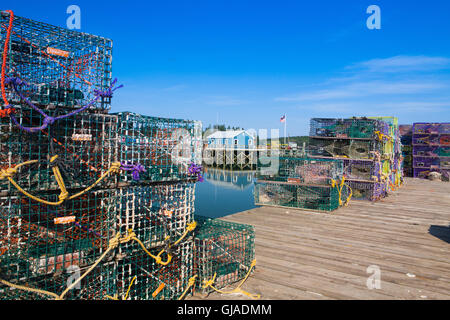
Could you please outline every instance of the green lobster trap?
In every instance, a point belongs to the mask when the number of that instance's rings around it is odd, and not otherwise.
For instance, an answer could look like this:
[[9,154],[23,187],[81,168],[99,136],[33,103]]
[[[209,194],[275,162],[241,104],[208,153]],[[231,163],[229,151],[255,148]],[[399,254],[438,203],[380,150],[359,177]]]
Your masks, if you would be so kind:
[[346,183],[336,182],[332,185],[305,185],[275,181],[256,181],[254,192],[255,205],[264,205],[285,207],[298,208],[319,211],[332,211],[337,209],[341,206],[347,204],[351,197],[351,190]]
[[[76,267],[82,269],[94,263],[107,248],[111,237],[115,234],[116,224],[116,190],[105,190],[90,193],[73,200],[67,201],[64,205],[55,206],[39,203],[24,197],[5,197],[0,200],[0,279],[21,285],[34,283],[36,288],[54,292],[59,290],[59,284],[52,281],[69,268]],[[56,201],[59,195],[49,193],[39,195],[47,201]]]
[[383,153],[383,143],[374,139],[360,139],[334,138],[310,137],[308,147],[308,156],[313,157],[337,157],[357,159],[372,159],[374,156],[374,152]]
[[[192,264],[193,258],[193,242],[189,239],[180,243],[176,246],[172,248],[173,257],[170,263],[166,265],[157,264],[155,260],[142,251],[126,257],[119,261],[118,272],[118,296],[123,299],[134,300],[172,300],[179,299],[189,288],[189,281],[192,276],[193,268]],[[158,250],[154,250],[155,255]]]
[[[193,221],[195,193],[195,184],[191,183],[166,183],[162,184],[133,186],[122,188],[118,191],[119,198],[118,205],[118,227],[123,235],[129,230],[133,230],[139,240],[148,248],[169,244],[175,242],[185,233],[187,228]],[[128,243],[123,245],[120,250],[128,253],[142,250],[138,243]]]
[[370,139],[376,137],[376,132],[387,134],[387,127],[380,121],[374,119],[362,118],[336,119],[332,118],[314,118],[310,120],[310,137],[322,137],[345,138],[357,138]]
[[254,265],[255,255],[255,232],[253,226],[204,217],[196,215],[195,218],[198,224],[194,238],[194,274],[197,275],[197,285],[196,290],[205,293],[211,292],[211,287],[204,288],[205,283],[214,280],[213,286],[218,290],[243,279],[251,272]]
[[[12,13],[8,11],[2,11],[0,15],[0,46],[3,51],[8,28],[11,28],[7,56],[6,72],[7,76],[20,78],[26,85],[20,90],[29,100],[38,105],[50,105],[76,108],[86,104],[94,98],[95,90],[105,90],[111,85],[112,40],[35,21],[29,19],[16,16],[11,20]],[[8,100],[14,105],[23,105],[24,101],[14,89],[8,88],[6,92]],[[97,109],[109,109],[110,98],[102,97],[90,107]]]
[[332,180],[337,180],[341,178],[343,174],[343,164],[342,160],[311,158],[277,157],[260,157],[258,160],[258,168],[256,176],[257,179],[262,180],[280,181],[307,184],[321,184],[330,185]]
[[[15,126],[11,119],[4,118],[0,120],[1,143],[0,144],[2,169],[12,168],[28,161],[35,161],[35,163],[21,167],[18,173],[13,176],[16,182],[25,190],[29,192],[49,190],[56,190],[60,188],[52,168],[56,164],[61,172],[67,189],[85,188],[91,185],[117,161],[117,153],[118,137],[117,133],[118,121],[117,116],[101,114],[86,114],[80,113],[72,117],[63,119],[56,122],[49,128],[38,133],[31,133],[21,130]],[[17,117],[22,125],[33,127],[39,126],[43,120],[40,114],[32,110]],[[4,178],[0,181],[2,189],[14,193],[18,191]],[[116,181],[114,177],[110,177],[98,185],[104,187]],[[59,156],[53,164],[50,160],[55,155]],[[61,114],[61,111],[53,111],[51,115]]]
[[158,181],[169,181],[184,180],[196,178],[189,170],[192,163],[201,164],[202,146],[202,129],[201,122],[173,119],[150,117],[128,112],[118,113],[119,121],[119,158],[122,164],[140,164],[146,169],[141,175],[143,180]]

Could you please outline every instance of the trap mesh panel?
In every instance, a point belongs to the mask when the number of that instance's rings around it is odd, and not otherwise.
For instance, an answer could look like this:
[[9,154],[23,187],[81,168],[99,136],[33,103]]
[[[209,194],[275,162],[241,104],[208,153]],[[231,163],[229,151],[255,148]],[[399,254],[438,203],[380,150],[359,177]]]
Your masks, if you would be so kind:
[[[38,160],[38,163],[22,167],[18,173],[13,177],[23,189],[30,192],[59,189],[49,159],[54,154],[58,155],[58,165],[62,174],[67,188],[84,188],[91,185],[95,181],[117,160],[117,116],[101,114],[93,114],[81,113],[69,118],[59,120],[52,125],[50,131],[47,129],[37,133],[29,133],[21,130],[15,126],[9,118],[0,119],[1,147],[0,155],[2,170],[30,160]],[[33,110],[24,114],[17,119],[24,125],[39,126],[42,121],[42,116]],[[15,188],[5,179],[0,182],[2,189],[16,192]],[[115,181],[112,175],[102,185]],[[62,114],[54,110],[53,115]]]
[[[67,201],[64,205],[53,207],[38,203],[23,197],[9,197],[1,199],[0,218],[0,278],[16,284],[26,285],[53,292],[62,292],[64,288],[59,275],[66,273],[68,269],[78,267],[82,269],[92,264],[108,246],[110,238],[115,234],[116,224],[116,192],[112,190],[106,190],[89,193],[77,199]],[[41,194],[40,197],[50,201],[56,201],[57,194]],[[24,293],[17,290],[18,295]]]
[[[301,208],[310,210],[327,211],[332,211],[339,208],[339,192],[337,188],[338,187],[322,186],[298,185],[279,182],[259,182],[255,183],[254,195],[255,199],[255,205],[269,205],[286,207]],[[349,190],[347,186],[344,186],[342,190],[341,198],[343,202],[348,198]]]
[[[119,113],[119,153],[120,161],[124,163],[136,164],[140,164],[144,166],[147,171],[141,175],[144,180],[161,181],[182,180],[192,178],[188,171],[189,166],[193,162],[197,164],[201,164],[202,140],[202,131],[201,122],[182,120],[150,117],[127,112],[123,113]],[[130,176],[127,180],[131,180]]]
[[[45,105],[51,104],[61,106],[79,107],[86,104],[94,98],[94,90],[103,90],[111,85],[112,40],[58,27],[24,18],[15,16],[12,29],[9,48],[6,73],[8,77],[18,77],[28,84],[24,89],[25,96],[36,104]],[[0,46],[3,51],[10,15],[2,11],[0,23]],[[110,105],[110,98],[102,98],[92,107],[105,109]],[[7,95],[9,101],[19,104],[23,103],[20,98],[8,88]]]
[[234,223],[216,219],[211,219],[196,215],[195,218],[198,223],[194,239],[194,274],[198,275],[197,282],[197,286],[200,291],[208,291],[212,288],[202,289],[202,284],[206,281],[210,281],[216,273],[214,285],[218,290],[242,279],[246,276],[255,257],[255,235],[253,226],[242,224]]
[[[136,233],[137,238],[141,240],[147,248],[158,246],[166,243],[172,243],[180,238],[185,231],[188,223],[192,222],[194,210],[195,190],[195,184],[189,183],[174,183],[170,184],[165,184],[146,186],[132,186],[123,188],[118,191],[120,199],[118,203],[119,220],[118,225],[120,232],[124,234],[131,229]],[[131,242],[121,246],[120,251],[130,252],[141,251],[141,247],[135,242]],[[170,238],[165,242],[166,237]]]
[[343,157],[357,159],[369,159],[373,158],[373,151],[382,152],[382,145],[379,141],[373,140],[362,140],[340,139],[331,139],[310,137],[308,149],[309,149],[308,155],[313,157],[317,156],[328,157]]
[[332,137],[347,138],[375,138],[375,131],[380,131],[382,132],[386,130],[385,126],[380,122],[376,120],[363,118],[345,119],[313,118],[310,122],[310,136]]
[[446,134],[450,134],[450,123],[414,123],[413,128],[413,133],[416,134],[440,134],[438,133]]
[[[192,277],[193,265],[193,244],[192,239],[182,242],[174,248],[172,261],[168,265],[164,266],[156,263],[155,260],[142,251],[126,257],[122,260],[118,262],[118,296],[125,297],[129,288],[128,300],[171,300],[178,299],[187,287],[189,279]],[[152,253],[156,255],[158,250]],[[132,283],[134,277],[136,277],[135,281]]]
[[380,199],[386,196],[386,184],[377,182],[372,182],[352,181],[347,181],[348,186],[352,189],[352,199],[359,200],[364,200],[375,201]]
[[382,165],[378,162],[373,160],[362,160],[344,159],[344,174],[346,179],[359,180],[365,180],[370,181],[374,180],[376,181],[380,181],[383,168],[383,165],[384,164],[389,164],[389,161],[383,161]]
[[290,182],[295,182],[305,184],[330,184],[332,179],[336,180],[341,178],[343,174],[343,164],[341,160],[312,158],[275,157],[260,157],[258,160],[258,168],[256,176],[259,180],[270,180]]

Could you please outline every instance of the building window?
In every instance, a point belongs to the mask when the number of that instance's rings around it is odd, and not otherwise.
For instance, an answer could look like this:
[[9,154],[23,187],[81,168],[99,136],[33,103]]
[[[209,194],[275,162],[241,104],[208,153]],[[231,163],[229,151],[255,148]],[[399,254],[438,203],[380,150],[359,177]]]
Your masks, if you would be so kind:
[[234,144],[237,145],[238,145],[238,139],[234,139]]

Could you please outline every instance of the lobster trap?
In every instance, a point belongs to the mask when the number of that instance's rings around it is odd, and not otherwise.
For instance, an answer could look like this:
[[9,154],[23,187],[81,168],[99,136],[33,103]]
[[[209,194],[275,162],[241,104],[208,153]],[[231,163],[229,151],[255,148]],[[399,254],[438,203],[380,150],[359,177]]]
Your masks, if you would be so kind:
[[332,180],[337,180],[341,178],[343,174],[343,164],[341,160],[318,158],[305,158],[283,157],[260,157],[258,160],[258,168],[256,178],[263,180],[280,181],[305,184],[321,184],[330,185]]
[[196,215],[195,218],[198,224],[195,234],[194,241],[194,273],[198,276],[197,281],[197,290],[204,293],[210,293],[211,287],[203,288],[204,283],[214,279],[214,288],[221,289],[231,284],[241,280],[252,270],[252,264],[255,258],[255,234],[253,226],[224,221],[217,219],[212,219]]
[[322,118],[313,118],[310,122],[310,137],[356,138],[368,139],[377,137],[375,132],[380,132],[384,134],[388,134],[388,129],[385,123],[373,119],[361,118],[340,119]]
[[364,200],[375,201],[379,200],[387,195],[387,187],[385,183],[376,182],[360,181],[355,181],[349,180],[347,182],[352,191],[352,199],[359,200]]
[[118,294],[122,299],[135,300],[174,300],[180,298],[184,291],[188,289],[189,280],[192,276],[193,268],[193,244],[192,240],[183,241],[173,249],[173,260],[167,265],[156,264],[155,260],[142,251],[126,257],[118,262]]
[[344,175],[346,179],[353,180],[376,181],[380,180],[383,172],[383,168],[389,165],[389,161],[386,160],[382,162],[371,160],[365,160],[343,159],[344,167]]
[[[117,134],[118,120],[116,116],[104,114],[88,114],[80,113],[69,118],[62,119],[56,122],[48,129],[38,133],[31,133],[21,130],[15,126],[11,119],[4,118],[0,120],[1,148],[0,156],[3,169],[11,168],[28,161],[36,162],[20,168],[19,172],[13,177],[22,188],[29,191],[57,190],[59,187],[52,169],[55,163],[61,171],[66,187],[71,189],[88,187],[95,181],[117,161],[117,152],[118,138]],[[19,116],[18,121],[25,126],[39,126],[43,121],[42,116],[32,109]],[[1,181],[2,190],[8,190],[12,192],[16,192],[15,188],[9,184],[7,180]],[[54,155],[58,156],[57,161],[52,164],[50,160]],[[61,110],[54,110],[51,115],[61,114]],[[116,181],[110,178],[108,184]],[[107,183],[103,183],[99,185],[105,187]]]
[[[124,234],[129,230],[133,230],[137,237],[148,248],[162,246],[173,242],[180,238],[185,231],[187,227],[193,220],[195,193],[195,184],[191,183],[174,183],[168,184],[164,184],[131,186],[119,189],[118,214],[119,219],[118,226],[120,231]],[[133,252],[142,250],[137,243],[127,243],[122,246],[120,250],[126,252]]]
[[327,185],[302,185],[282,182],[258,181],[255,185],[254,193],[255,201],[255,205],[265,205],[286,207],[299,208],[318,211],[332,211],[337,209],[343,204],[350,200],[351,189],[345,184],[340,186],[339,182],[336,186]]
[[450,123],[414,123],[413,128],[412,130],[414,134],[450,134]]
[[[160,118],[139,115],[134,113],[125,112],[118,114],[119,120],[119,157],[121,162],[125,164],[139,164],[145,167],[145,171],[142,175],[142,180],[159,181],[170,181],[192,179],[195,177],[189,172],[189,168],[192,163],[201,164],[202,146],[202,129],[201,122],[194,121]],[[129,176],[128,181],[132,181]]]
[[[71,270],[83,270],[93,263],[105,251],[108,246],[110,238],[114,235],[116,227],[116,193],[112,190],[104,190],[90,193],[68,202],[60,206],[51,206],[35,202],[29,198],[19,197],[7,197],[1,199],[0,218],[0,279],[19,284],[27,284],[39,289],[55,292],[61,292],[65,287],[61,282],[68,277],[64,275]],[[48,193],[39,196],[47,201],[56,201],[59,195]],[[16,291],[19,296],[23,291]]]
[[[20,78],[25,84],[21,91],[25,97],[37,105],[44,106],[50,105],[75,108],[81,107],[94,99],[94,90],[104,90],[111,85],[112,40],[55,26],[25,18],[15,16],[12,22],[7,57],[6,71],[7,76]],[[2,10],[0,17],[0,45],[3,51],[10,22],[11,13]],[[16,91],[9,87],[6,91],[7,98],[12,105],[23,105],[24,101]],[[110,97],[102,97],[90,107],[97,109],[108,109],[110,104]]]
[[308,156],[313,157],[337,157],[357,159],[372,159],[374,152],[384,153],[383,150],[384,143],[373,139],[363,140],[359,140],[340,138],[333,139],[310,137],[308,148]]

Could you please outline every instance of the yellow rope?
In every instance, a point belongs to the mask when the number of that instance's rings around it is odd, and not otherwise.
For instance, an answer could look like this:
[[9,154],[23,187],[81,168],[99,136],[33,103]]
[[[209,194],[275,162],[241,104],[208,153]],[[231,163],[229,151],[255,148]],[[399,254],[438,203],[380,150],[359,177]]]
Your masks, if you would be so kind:
[[217,273],[216,272],[211,280],[205,280],[203,285],[202,286],[203,289],[207,289],[209,287],[215,291],[222,294],[233,294],[238,293],[243,294],[251,298],[256,300],[260,299],[261,295],[259,294],[252,294],[241,289],[241,287],[247,279],[249,276],[252,270],[255,266],[256,264],[256,260],[253,260],[250,267],[248,272],[244,278],[239,284],[236,288],[230,291],[223,291],[216,288],[213,285],[217,275]]
[[[337,188],[339,196],[339,206],[348,206],[349,201],[350,201],[353,194],[351,187],[345,184],[345,177],[342,177],[341,183],[338,185],[337,181],[333,179],[331,179],[331,184],[332,188]],[[342,191],[344,187],[345,186],[350,189],[350,193],[349,195],[345,201],[345,203],[343,202],[342,197]]]
[[[53,206],[57,206],[61,205],[64,201],[69,200],[75,199],[88,192],[97,185],[111,173],[118,173],[120,169],[120,162],[116,162],[112,163],[111,167],[96,181],[90,186],[78,193],[70,196],[66,188],[63,178],[59,169],[57,166],[53,166],[52,170],[56,181],[58,185],[61,190],[61,192],[58,198],[59,200],[55,202],[50,202],[43,199],[37,197],[29,193],[19,186],[16,181],[12,177],[17,173],[17,169],[25,165],[33,164],[37,162],[37,160],[32,160],[20,164],[13,168],[2,169],[0,173],[0,180],[7,178],[12,185],[20,192],[31,199],[38,202],[48,205]],[[50,160],[51,163],[57,159],[57,156],[53,156]]]
[[188,285],[181,296],[180,296],[178,300],[182,300],[185,296],[189,290],[189,289],[195,285],[196,278],[199,276],[195,275],[191,277],[188,282]]
[[0,283],[13,288],[30,292],[32,292],[45,295],[54,297],[55,299],[55,300],[59,297],[57,294],[47,291],[33,288],[25,286],[17,285],[4,280],[0,279]]
[[137,278],[138,277],[134,276],[128,288],[125,296],[120,299],[118,298],[118,294],[116,294],[113,296],[105,295],[105,298],[113,300],[126,300],[128,299],[129,293],[134,282]]

